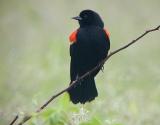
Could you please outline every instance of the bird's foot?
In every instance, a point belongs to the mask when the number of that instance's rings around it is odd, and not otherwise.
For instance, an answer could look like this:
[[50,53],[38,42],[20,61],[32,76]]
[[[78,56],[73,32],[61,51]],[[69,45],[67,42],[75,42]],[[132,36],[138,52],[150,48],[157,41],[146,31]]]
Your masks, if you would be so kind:
[[104,66],[101,66],[101,70],[103,73],[104,69]]

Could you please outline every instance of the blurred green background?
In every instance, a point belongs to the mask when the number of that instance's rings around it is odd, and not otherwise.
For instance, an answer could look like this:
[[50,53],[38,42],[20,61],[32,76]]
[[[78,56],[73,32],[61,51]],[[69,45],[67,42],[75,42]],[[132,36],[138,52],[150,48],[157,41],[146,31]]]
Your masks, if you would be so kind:
[[[78,1],[72,0],[0,0],[0,125],[10,124],[9,123],[17,113],[20,115],[20,120],[25,114],[34,112],[39,107],[52,95],[67,87],[69,83],[69,65],[70,61],[68,35],[78,27],[78,22],[71,20],[71,17],[78,15],[81,10],[86,9],[92,9],[98,12],[104,20],[106,26],[110,32],[111,46],[111,50],[113,50],[136,38],[136,37],[147,29],[154,27],[160,24],[160,0],[111,0],[113,1],[105,0],[80,0]],[[26,125],[107,125],[159,125],[160,121],[160,32],[158,31],[148,35],[132,46],[111,58],[105,65],[104,73],[101,72],[96,78],[97,85],[99,92],[99,97],[94,101],[87,104],[82,108],[82,105],[73,105],[68,99],[67,93],[53,102],[39,115],[36,115],[32,120],[26,123]]]

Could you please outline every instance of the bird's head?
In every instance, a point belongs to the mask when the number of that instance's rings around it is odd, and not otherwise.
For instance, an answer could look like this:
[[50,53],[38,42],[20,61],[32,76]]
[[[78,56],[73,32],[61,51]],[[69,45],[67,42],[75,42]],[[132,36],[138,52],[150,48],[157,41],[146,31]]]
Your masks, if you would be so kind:
[[97,13],[92,10],[82,10],[84,11],[80,12],[79,16],[73,17],[72,19],[78,20],[80,25],[80,27],[91,26],[98,26],[102,28],[104,27],[104,24],[101,18],[98,13]]

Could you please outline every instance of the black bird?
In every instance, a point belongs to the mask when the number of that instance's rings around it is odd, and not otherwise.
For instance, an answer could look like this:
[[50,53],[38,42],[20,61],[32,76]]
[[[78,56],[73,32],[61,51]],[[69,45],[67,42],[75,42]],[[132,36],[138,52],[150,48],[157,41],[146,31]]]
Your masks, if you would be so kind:
[[[110,48],[110,43],[108,30],[104,29],[104,24],[101,18],[97,13],[92,10],[83,10],[77,17],[73,17],[73,19],[78,20],[80,27],[70,35],[70,43],[71,41],[70,50],[71,61],[70,66],[70,76],[71,82],[74,81],[80,77],[84,74],[92,69],[100,63],[107,55]],[[96,87],[94,78],[100,70],[102,68],[100,68],[86,78],[85,78],[79,83],[69,90],[68,91],[70,98],[71,101],[75,104],[80,103],[84,104],[93,100],[98,96],[97,88]]]

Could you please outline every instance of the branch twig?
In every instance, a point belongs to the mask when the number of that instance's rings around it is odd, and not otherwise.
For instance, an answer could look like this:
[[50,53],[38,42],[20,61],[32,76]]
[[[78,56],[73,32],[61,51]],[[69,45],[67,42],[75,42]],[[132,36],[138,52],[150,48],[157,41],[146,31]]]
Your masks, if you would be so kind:
[[[45,108],[56,98],[62,94],[70,89],[74,86],[78,84],[78,82],[82,80],[86,77],[92,73],[100,67],[104,65],[104,64],[110,57],[119,52],[127,48],[136,42],[143,37],[151,32],[156,31],[160,29],[160,25],[156,27],[146,31],[134,40],[133,40],[127,44],[116,50],[112,52],[110,52],[110,54],[95,67],[89,71],[87,72],[78,79],[72,82],[69,87],[68,87],[64,89],[58,93],[54,95],[47,101],[38,109],[37,108],[36,113],[39,113],[40,112]],[[32,118],[32,116],[27,116],[17,125],[21,125],[28,121],[28,120]],[[14,119],[12,124],[9,125],[11,125],[15,124],[13,123],[19,118],[17,117],[18,118]]]
[[9,125],[13,125],[16,121],[18,119],[18,115],[16,115]]

